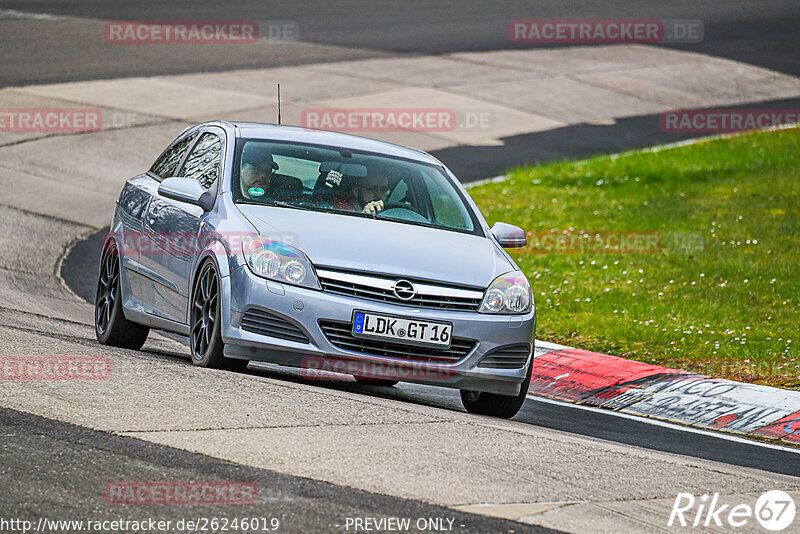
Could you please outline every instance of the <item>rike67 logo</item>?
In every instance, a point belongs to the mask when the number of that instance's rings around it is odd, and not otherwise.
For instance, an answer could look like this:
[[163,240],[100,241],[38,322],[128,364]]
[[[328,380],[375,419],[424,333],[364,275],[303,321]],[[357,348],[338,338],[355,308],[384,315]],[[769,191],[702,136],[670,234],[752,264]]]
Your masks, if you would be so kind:
[[719,527],[727,530],[746,526],[754,518],[764,529],[776,532],[784,530],[793,523],[796,513],[796,505],[791,496],[781,490],[771,490],[761,495],[756,501],[754,506],[744,503],[739,504],[721,503],[719,493],[697,497],[688,493],[680,493],[676,496],[667,526],[696,527]]

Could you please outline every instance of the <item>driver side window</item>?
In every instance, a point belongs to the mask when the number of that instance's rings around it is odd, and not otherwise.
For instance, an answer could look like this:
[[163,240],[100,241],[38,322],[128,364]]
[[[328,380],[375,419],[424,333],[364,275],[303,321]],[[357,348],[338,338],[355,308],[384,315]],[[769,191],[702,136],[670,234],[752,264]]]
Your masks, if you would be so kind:
[[175,176],[177,167],[186,151],[196,136],[190,135],[170,148],[155,162],[150,170],[151,173],[163,179]]
[[198,180],[205,189],[209,189],[219,176],[221,165],[221,154],[222,144],[220,138],[216,135],[208,132],[203,134],[191,152],[188,156],[184,165],[180,172],[180,176]]

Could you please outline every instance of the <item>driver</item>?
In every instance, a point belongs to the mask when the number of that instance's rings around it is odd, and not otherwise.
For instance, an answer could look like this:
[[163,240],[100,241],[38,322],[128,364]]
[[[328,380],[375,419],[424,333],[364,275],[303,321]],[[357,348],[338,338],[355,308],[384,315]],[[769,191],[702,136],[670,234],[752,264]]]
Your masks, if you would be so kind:
[[356,208],[367,214],[375,214],[383,210],[390,192],[388,179],[383,173],[372,173],[353,185],[352,190],[354,197]]
[[272,199],[280,197],[293,197],[302,193],[302,183],[299,179],[274,173],[279,167],[270,152],[254,143],[248,143],[242,151],[240,179],[241,194],[248,199],[253,199],[265,196]]
[[279,168],[270,153],[251,143],[246,145],[242,153],[240,180],[241,194],[247,198],[252,198],[264,195],[269,189],[272,182],[273,171]]

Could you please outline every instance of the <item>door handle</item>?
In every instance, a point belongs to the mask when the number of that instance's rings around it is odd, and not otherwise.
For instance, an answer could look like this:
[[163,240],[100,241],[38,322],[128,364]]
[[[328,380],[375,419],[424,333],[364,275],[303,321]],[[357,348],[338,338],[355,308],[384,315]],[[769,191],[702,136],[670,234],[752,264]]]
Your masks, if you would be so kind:
[[149,221],[152,222],[159,218],[159,210],[158,206],[154,206],[149,209],[147,215]]

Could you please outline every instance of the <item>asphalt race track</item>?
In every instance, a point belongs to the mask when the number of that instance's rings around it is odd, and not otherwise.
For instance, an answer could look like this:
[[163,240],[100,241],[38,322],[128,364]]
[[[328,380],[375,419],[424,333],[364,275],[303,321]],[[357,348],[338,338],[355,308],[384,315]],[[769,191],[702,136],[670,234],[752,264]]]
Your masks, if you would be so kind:
[[[644,5],[627,0],[614,2],[587,2],[565,8],[560,1],[486,3],[479,0],[405,3],[350,1],[335,2],[313,1],[298,4],[263,3],[242,1],[222,4],[215,2],[94,2],[37,0],[0,2],[0,87],[14,85],[283,66],[382,57],[474,51],[531,48],[508,40],[509,21],[536,18],[606,19],[614,17],[628,19],[701,19],[705,29],[701,43],[658,45],[677,50],[686,50],[734,60],[800,76],[800,55],[788,52],[797,49],[800,9],[795,2],[775,0],[755,4],[740,0],[730,0],[699,4],[690,0]],[[664,134],[650,116],[639,116],[609,124],[585,124],[503,139],[503,146],[453,147],[432,153],[450,166],[459,178],[468,181],[499,175],[508,167],[638,148],[699,136],[695,134]],[[227,20],[235,18],[262,21],[295,21],[299,26],[299,46],[288,46],[280,42],[209,47],[201,45],[102,48],[102,20]],[[800,104],[798,98],[758,104],[773,109],[794,109]],[[66,18],[42,19],[19,18],[19,12]],[[101,47],[100,55],[86,52]]]
[[[0,431],[3,435],[0,445],[3,451],[0,470],[4,475],[4,494],[2,503],[37,503],[35,510],[48,510],[53,518],[86,518],[87,504],[92,501],[97,487],[101,487],[110,479],[151,480],[160,477],[177,480],[248,480],[258,484],[260,496],[271,502],[270,517],[276,517],[293,532],[340,532],[346,517],[449,517],[461,532],[504,532],[520,528],[519,524],[511,521],[464,513],[422,503],[338,487],[326,483],[238,465],[128,438],[124,438],[18,412],[0,408]],[[122,510],[106,507],[101,514],[92,516],[99,520],[127,519],[140,521],[149,515],[132,507]],[[159,510],[158,519],[177,521],[186,516],[186,510],[179,506],[167,506]],[[205,516],[236,516],[237,505],[204,507]],[[46,484],[32,486],[28,481],[37,479],[43,473],[50,473]],[[530,532],[555,532],[541,527],[528,527]],[[92,474],[85,473],[87,457],[92,459]],[[58,451],[51,454],[41,454],[42,451]],[[73,478],[81,473],[80,483]]]
[[[138,125],[92,135],[0,138],[0,354],[104,356],[114,361],[114,380],[103,384],[25,385],[0,382],[0,517],[79,519],[174,519],[199,515],[195,507],[104,506],[103,485],[114,480],[247,480],[258,484],[261,507],[214,506],[202,508],[200,515],[233,517],[242,512],[278,517],[285,532],[345,532],[344,520],[355,517],[450,518],[456,532],[663,531],[677,492],[714,493],[742,499],[778,488],[800,496],[800,449],[793,449],[529,397],[521,412],[510,422],[465,414],[456,391],[402,383],[391,388],[358,385],[348,379],[308,382],[295,370],[255,364],[240,374],[194,369],[180,337],[152,335],[141,353],[99,346],[90,325],[100,245],[122,176],[114,173],[139,166],[195,115],[148,116]],[[648,5],[628,0],[584,3],[566,8],[562,2],[310,2],[296,3],[228,2],[0,1],[0,90],[0,107],[34,106],[71,86],[49,86],[55,83],[199,73],[224,73],[231,70],[330,65],[362,59],[420,58],[431,55],[526,49],[507,40],[508,22],[518,18],[623,18],[702,19],[704,40],[693,45],[657,45],[651,49],[693,53],[691,61],[732,60],[724,66],[754,66],[778,72],[757,106],[778,109],[800,108],[800,84],[790,89],[800,72],[797,29],[800,25],[800,6],[795,2],[718,1],[700,5],[689,0]],[[611,152],[692,138],[698,134],[667,135],[658,128],[658,114],[651,112],[605,120],[566,121],[557,126],[499,136],[500,143],[435,143],[432,151],[465,182],[495,176],[513,165]],[[233,19],[298,21],[300,41],[251,45],[103,47],[103,21]],[[113,142],[129,133],[136,141],[116,159]],[[18,87],[41,83],[41,94]],[[754,107],[741,99],[728,107]]]
[[733,59],[791,74],[800,74],[800,56],[789,52],[798,46],[796,29],[800,24],[800,10],[795,2],[775,0],[755,2],[744,0],[651,2],[647,3],[624,0],[571,3],[568,7],[558,0],[491,3],[474,0],[416,1],[399,3],[350,0],[331,2],[318,0],[296,3],[234,1],[222,3],[208,0],[163,2],[65,1],[52,0],[0,1],[0,9],[103,20],[247,19],[297,21],[301,41],[336,48],[299,51],[290,55],[283,49],[237,50],[241,58],[227,50],[206,50],[201,54],[184,54],[167,50],[110,52],[98,58],[80,52],[93,42],[78,20],[57,36],[32,33],[27,25],[17,25],[18,31],[2,31],[1,64],[9,66],[0,73],[0,85],[60,81],[271,66],[391,54],[435,54],[503,49],[518,46],[508,42],[508,22],[518,19],[701,19],[705,28],[704,40],[697,45],[673,45],[712,55]]

